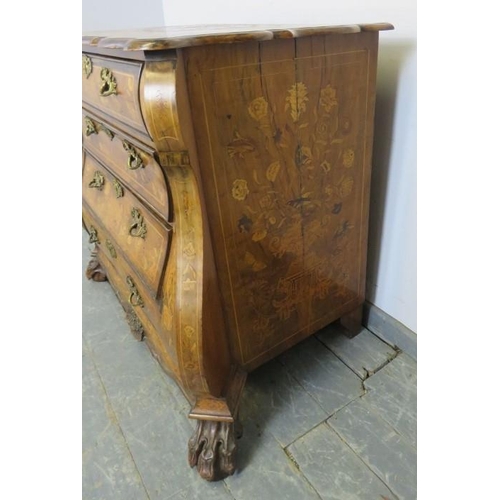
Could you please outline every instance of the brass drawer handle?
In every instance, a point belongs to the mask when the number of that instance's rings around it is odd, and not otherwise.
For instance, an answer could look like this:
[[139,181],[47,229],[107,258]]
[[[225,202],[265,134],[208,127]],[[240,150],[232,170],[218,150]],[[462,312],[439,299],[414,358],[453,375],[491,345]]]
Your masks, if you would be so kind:
[[130,170],[134,170],[144,166],[143,160],[135,148],[127,141],[123,139],[122,143],[125,150],[128,154],[128,158],[127,165]]
[[85,136],[89,136],[93,134],[98,134],[98,130],[95,122],[90,118],[89,117],[85,117],[85,128],[86,126],[85,132]]
[[130,294],[128,299],[130,304],[135,307],[139,306],[140,308],[144,307],[144,303],[142,298],[131,276],[127,276],[126,281],[129,288]]
[[104,125],[100,124],[100,129],[108,136],[110,140],[113,140],[114,136],[114,133],[106,127]]
[[92,179],[89,184],[90,189],[91,188],[95,188],[99,190],[102,190],[105,182],[105,179],[102,173],[102,172],[96,170]]
[[134,237],[139,237],[144,239],[147,232],[147,228],[143,217],[140,213],[138,209],[134,207],[131,212],[132,222],[131,226],[129,230],[129,234]]
[[91,59],[87,55],[83,55],[82,58],[82,70],[83,74],[86,76],[87,80],[92,72],[92,63]]
[[124,196],[124,189],[120,182],[115,178],[113,182],[113,186],[115,191],[116,198],[120,198]]
[[115,248],[112,243],[109,239],[106,239],[106,246],[111,256],[115,259],[117,258],[117,254]]
[[118,94],[117,89],[117,84],[115,78],[110,69],[106,68],[102,68],[100,73],[101,83],[102,81],[99,91],[101,96],[106,97],[114,94],[116,95]]
[[89,231],[89,243],[100,243],[100,240],[99,242],[97,231],[94,226],[90,226]]

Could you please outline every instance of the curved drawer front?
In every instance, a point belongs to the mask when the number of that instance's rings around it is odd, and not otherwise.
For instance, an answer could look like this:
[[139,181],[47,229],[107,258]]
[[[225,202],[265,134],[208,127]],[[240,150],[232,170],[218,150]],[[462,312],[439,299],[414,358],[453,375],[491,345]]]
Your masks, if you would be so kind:
[[83,128],[84,146],[105,164],[137,193],[141,196],[167,221],[169,216],[169,205],[168,192],[164,174],[160,166],[149,152],[132,140],[117,132],[104,123],[87,114],[83,114]]
[[84,223],[86,228],[94,227],[103,241],[97,242],[99,262],[103,265],[108,279],[118,296],[127,314],[128,320],[132,330],[139,334],[142,325],[147,340],[154,346],[154,352],[159,354],[164,369],[179,381],[180,377],[175,352],[166,349],[166,342],[161,333],[160,307],[151,297],[137,275],[120,254],[115,258],[108,252],[104,241],[110,237],[107,233],[84,207],[83,216]]
[[83,101],[123,123],[142,134],[149,137],[142,115],[139,100],[139,85],[142,68],[142,63],[134,61],[124,61],[92,55],[82,54],[82,97]]
[[84,160],[83,181],[83,198],[104,228],[110,234],[117,253],[122,252],[137,271],[144,283],[148,285],[154,296],[157,296],[164,266],[166,261],[170,237],[169,232],[127,188],[120,184],[118,179],[108,172],[105,167],[87,153]]

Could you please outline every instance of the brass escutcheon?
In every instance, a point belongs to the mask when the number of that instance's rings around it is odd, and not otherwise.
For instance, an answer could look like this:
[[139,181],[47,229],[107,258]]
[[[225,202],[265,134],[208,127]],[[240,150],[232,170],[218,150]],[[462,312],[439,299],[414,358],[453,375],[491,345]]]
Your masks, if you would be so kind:
[[123,139],[122,143],[125,150],[129,155],[128,158],[127,165],[130,170],[134,170],[144,166],[143,160],[140,155],[134,147],[127,141]]
[[116,259],[117,258],[117,254],[115,249],[112,243],[109,239],[106,239],[106,246],[111,256]]
[[100,240],[99,242],[97,231],[94,226],[90,226],[89,229],[89,243],[100,243]]
[[116,95],[118,94],[117,89],[117,84],[115,78],[112,73],[110,69],[106,68],[102,68],[100,73],[101,83],[102,81],[99,91],[100,95],[106,97],[114,94]]
[[135,307],[139,306],[140,307],[144,307],[144,303],[142,298],[131,276],[127,276],[126,281],[129,288],[130,294],[128,299],[130,304]]
[[88,78],[92,72],[92,62],[89,56],[83,54],[82,59],[82,71],[84,75]]
[[116,198],[120,198],[124,196],[124,189],[120,182],[115,178],[113,182],[113,186],[115,191]]
[[139,237],[144,239],[147,232],[147,228],[143,218],[138,209],[134,207],[131,212],[132,222],[131,226],[129,230],[129,234],[134,237]]
[[92,179],[89,184],[90,189],[91,188],[95,188],[99,190],[102,190],[105,182],[105,179],[101,171],[95,171]]

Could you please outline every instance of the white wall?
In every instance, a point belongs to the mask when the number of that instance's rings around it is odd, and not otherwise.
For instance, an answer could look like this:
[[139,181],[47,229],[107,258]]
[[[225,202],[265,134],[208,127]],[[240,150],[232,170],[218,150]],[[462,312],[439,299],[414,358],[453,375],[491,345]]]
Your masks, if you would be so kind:
[[[290,0],[255,0],[243,3],[232,0],[126,0],[83,0],[83,30],[111,29],[149,26],[217,23],[342,24],[385,21],[395,25],[395,31],[380,32],[380,43],[371,210],[368,267],[367,299],[412,330],[416,331],[416,54],[416,0],[379,0],[375,2],[368,0],[309,0],[295,3]],[[162,2],[164,15],[162,19]]]
[[85,33],[87,31],[110,30],[160,26],[164,25],[163,0],[82,0],[82,29]]

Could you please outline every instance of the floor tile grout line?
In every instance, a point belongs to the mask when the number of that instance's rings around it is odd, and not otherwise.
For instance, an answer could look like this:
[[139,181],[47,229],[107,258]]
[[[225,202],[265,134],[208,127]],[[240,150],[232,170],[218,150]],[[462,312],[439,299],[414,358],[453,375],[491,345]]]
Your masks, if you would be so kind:
[[334,411],[330,414],[329,414],[321,421],[310,428],[305,432],[283,447],[284,449],[287,448],[293,444],[300,439],[306,436],[307,434],[315,429],[324,423],[326,423],[329,418],[330,418],[356,400],[359,399],[365,395],[361,395],[351,400],[339,408]]
[[319,500],[323,500],[322,497],[316,489],[312,484],[309,479],[306,475],[300,468],[299,464],[295,460],[295,459],[292,454],[287,452],[286,447],[281,446],[281,444],[273,434],[273,438],[280,447],[287,458],[293,465],[297,471],[300,477],[304,479],[305,481],[317,495]]
[[393,426],[393,424],[388,421],[378,410],[378,409],[365,399],[363,399],[365,395],[368,393],[368,392],[359,398],[364,400],[364,404],[369,405],[370,409],[382,420],[402,439],[405,443],[416,451],[417,451],[417,447],[415,446]]
[[[408,441],[390,424],[384,419],[380,417],[384,422],[388,424],[388,425],[404,442],[406,444],[413,448],[417,451],[414,447],[412,447]],[[378,416],[380,416],[376,410],[373,412]],[[334,429],[331,424],[330,426],[327,421],[327,424],[330,428]],[[348,442],[343,439],[342,440],[347,444],[347,443]],[[340,435],[336,430],[335,432],[340,436]],[[404,469],[408,470],[407,468]],[[371,404],[370,407],[371,409]],[[413,471],[408,471],[411,472]]]
[[330,352],[340,361],[352,372],[363,382],[364,379],[361,378],[346,362],[342,359],[320,339],[315,335],[314,334],[314,338]]
[[110,398],[109,397],[103,380],[91,350],[90,349],[87,341],[84,338],[83,340],[86,345],[88,353],[98,377],[101,386],[110,408],[113,413],[117,426],[121,435],[123,439],[127,450],[133,463],[141,482],[148,500],[152,500],[143,478],[138,466],[135,460],[134,456],[124,433],[117,415]]
[[376,471],[374,471],[366,461],[361,457],[341,435],[341,434],[336,431],[333,426],[326,422],[326,424],[332,432],[334,432],[339,438],[352,452],[356,456],[388,489],[394,496],[397,500],[399,500],[399,498],[390,487],[386,483],[383,478],[378,475]]

